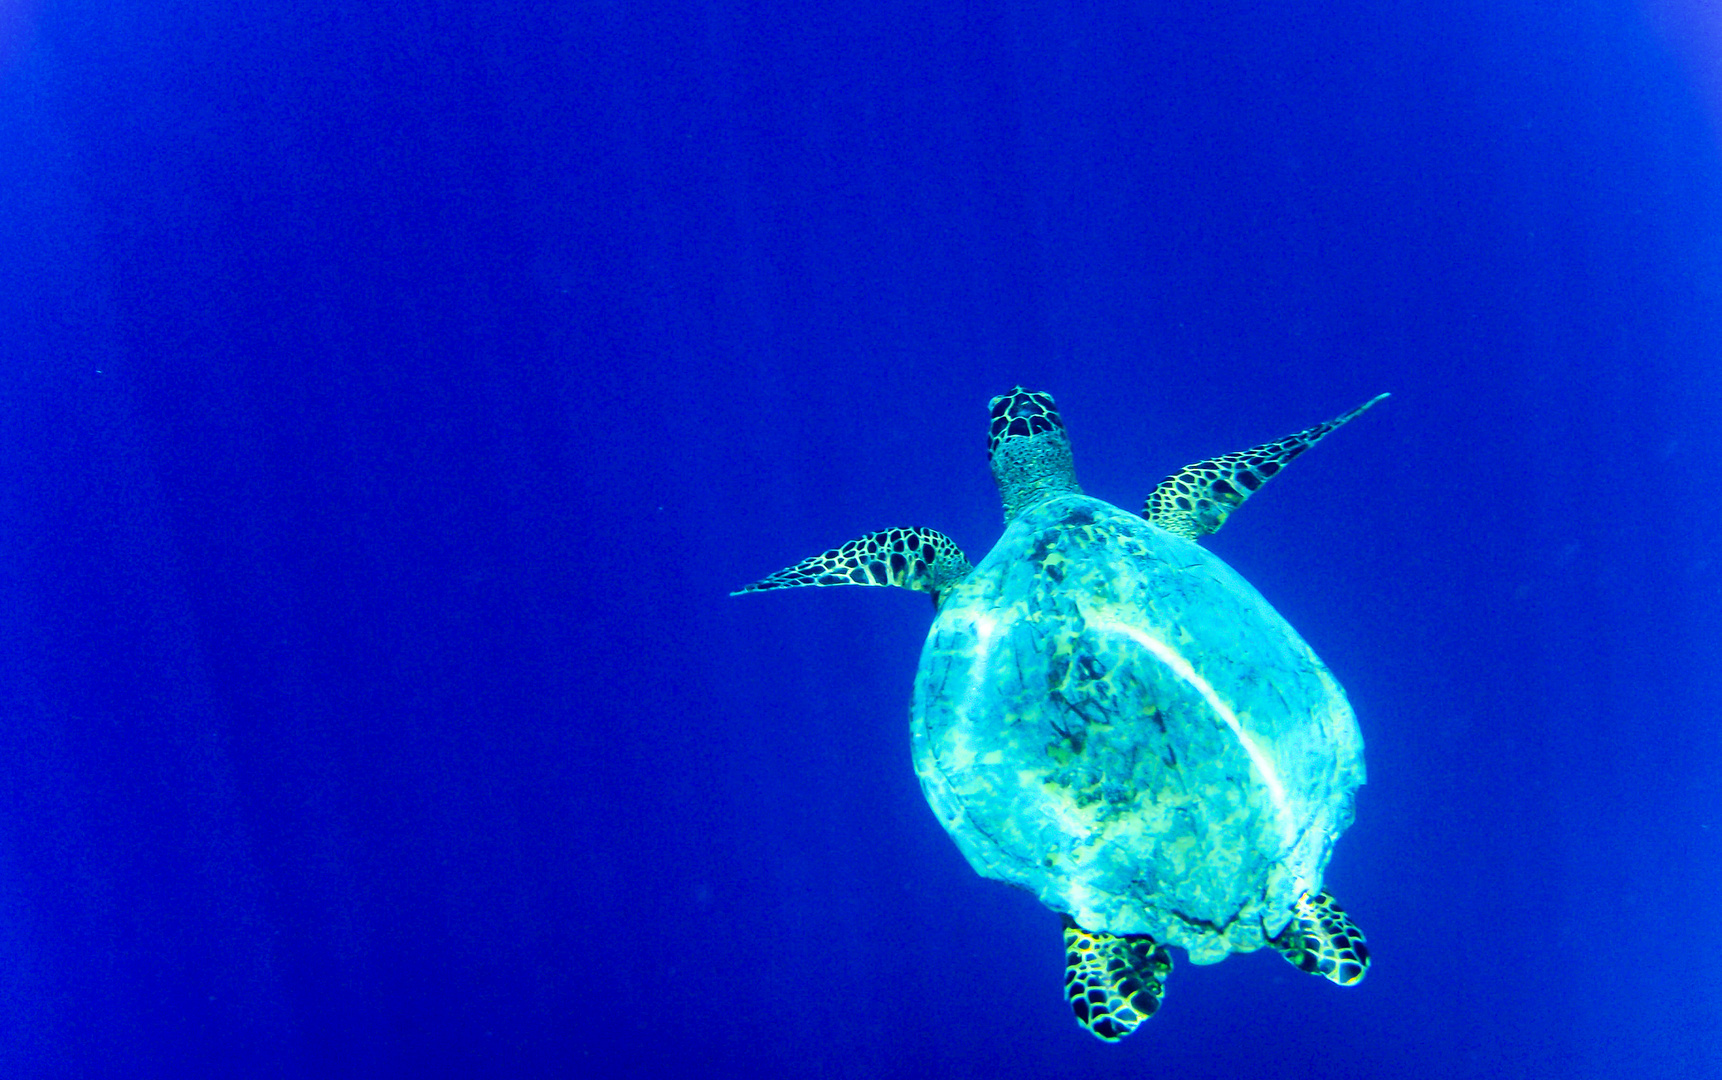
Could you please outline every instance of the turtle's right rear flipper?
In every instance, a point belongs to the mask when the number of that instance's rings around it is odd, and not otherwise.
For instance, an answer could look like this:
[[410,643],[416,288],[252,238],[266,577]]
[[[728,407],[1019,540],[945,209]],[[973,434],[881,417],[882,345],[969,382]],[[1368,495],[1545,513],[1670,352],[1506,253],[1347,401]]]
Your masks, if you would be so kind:
[[1085,930],[1066,915],[1064,922],[1064,939],[1067,952],[1066,996],[1079,1023],[1102,1041],[1115,1042],[1128,1035],[1157,1010],[1164,993],[1163,979],[1171,973],[1172,961],[1165,947],[1146,935],[1123,936]]
[[1305,895],[1298,900],[1293,917],[1280,934],[1269,943],[1291,963],[1307,973],[1321,975],[1341,986],[1356,985],[1366,974],[1371,960],[1365,938],[1361,931],[1330,894],[1324,890],[1313,896]]
[[939,591],[965,576],[972,567],[958,545],[943,533],[924,527],[891,528],[864,535],[841,546],[804,560],[735,591],[732,595],[802,586],[835,586],[839,585],[894,586],[930,593],[937,602]]

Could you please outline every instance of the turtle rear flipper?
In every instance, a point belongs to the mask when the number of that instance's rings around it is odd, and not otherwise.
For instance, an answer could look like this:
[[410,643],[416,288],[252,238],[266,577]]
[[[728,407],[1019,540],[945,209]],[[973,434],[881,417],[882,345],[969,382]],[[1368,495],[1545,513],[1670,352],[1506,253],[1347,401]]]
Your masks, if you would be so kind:
[[732,595],[800,586],[895,586],[931,593],[936,604],[941,590],[968,574],[972,567],[958,545],[946,534],[924,527],[898,527],[866,534],[834,549],[806,559],[735,591]]
[[1271,943],[1291,964],[1308,973],[1321,975],[1341,986],[1354,985],[1362,980],[1368,970],[1370,958],[1364,934],[1326,890],[1313,896],[1305,895],[1298,900],[1292,919]]
[[1163,979],[1171,972],[1172,962],[1167,950],[1148,935],[1121,936],[1085,930],[1066,915],[1064,922],[1064,939],[1067,952],[1066,995],[1078,1022],[1098,1038],[1112,1043],[1126,1036],[1156,1011],[1164,992]]
[[1335,419],[1272,442],[1188,465],[1159,483],[1148,496],[1142,513],[1151,523],[1176,535],[1193,540],[1218,531],[1231,513],[1294,458],[1389,395],[1384,393]]

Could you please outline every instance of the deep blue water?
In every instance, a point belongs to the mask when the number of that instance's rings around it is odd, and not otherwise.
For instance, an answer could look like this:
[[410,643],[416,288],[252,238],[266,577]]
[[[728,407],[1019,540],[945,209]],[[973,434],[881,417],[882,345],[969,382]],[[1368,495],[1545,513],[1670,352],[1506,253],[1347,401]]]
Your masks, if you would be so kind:
[[[339,3],[15,0],[0,7],[0,1067],[5,1077],[1722,1077],[1722,476],[1722,131],[1666,26],[1629,4],[1027,3]],[[986,401],[1020,381],[1058,396],[1089,492],[1131,508],[1173,467],[1310,426],[1386,389],[1395,396],[1306,456],[1208,542],[1302,631],[1348,689],[1366,737],[1370,778],[1327,880],[1368,933],[1376,965],[1353,990],[1302,976],[1267,952],[1173,972],[1162,1012],[1117,1047],[1081,1032],[1063,1004],[1057,915],[970,870],[925,807],[908,761],[907,701],[929,604],[903,590],[811,590],[729,599],[729,589],[869,529],[928,523],[981,555],[1001,529],[983,448]]]

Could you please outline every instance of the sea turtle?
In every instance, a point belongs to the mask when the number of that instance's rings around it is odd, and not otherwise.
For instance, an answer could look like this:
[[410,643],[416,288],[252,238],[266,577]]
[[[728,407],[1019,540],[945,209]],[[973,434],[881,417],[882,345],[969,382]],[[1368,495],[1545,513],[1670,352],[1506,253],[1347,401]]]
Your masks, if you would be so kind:
[[1066,431],[1051,396],[1018,387],[992,401],[988,453],[1004,506],[1006,531],[987,556],[973,568],[952,539],[929,528],[894,528],[866,535],[750,584],[736,594],[808,585],[894,585],[931,593],[937,613],[921,656],[910,713],[913,757],[924,795],[976,872],[1025,888],[1064,916],[1067,999],[1080,1023],[1103,1041],[1122,1039],[1158,1008],[1175,945],[1200,965],[1270,944],[1299,968],[1347,986],[1361,981],[1370,963],[1364,936],[1320,884],[1334,843],[1352,820],[1354,791],[1365,781],[1361,734],[1340,686],[1295,630],[1234,570],[1196,543],[1296,456],[1379,401],[1384,394],[1331,421],[1268,444],[1191,464],[1155,486],[1140,517],[1081,493]]

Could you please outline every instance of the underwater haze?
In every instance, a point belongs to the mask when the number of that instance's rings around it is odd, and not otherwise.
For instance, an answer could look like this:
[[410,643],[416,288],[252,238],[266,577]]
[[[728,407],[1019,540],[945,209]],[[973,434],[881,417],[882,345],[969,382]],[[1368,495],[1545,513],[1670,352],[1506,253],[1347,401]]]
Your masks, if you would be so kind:
[[[1722,39],[1699,5],[1476,0],[1433,3],[927,2],[10,0],[0,14],[0,1076],[15,1078],[645,1077],[1234,1078],[1722,1078],[1722,264],[1722,102],[1705,45]],[[986,451],[987,401],[1019,384],[1056,396],[1086,491],[1129,510],[1180,465],[1276,439],[1393,393],[1286,470],[1204,544],[1257,587],[1344,684],[1362,731],[1369,776],[1324,878],[1367,934],[1374,967],[1354,988],[1302,975],[1269,950],[1172,970],[1160,1012],[1116,1046],[1085,1033],[1065,1003],[1059,914],[970,868],[926,804],[910,762],[908,701],[932,607],[905,589],[805,589],[730,598],[742,584],[876,528],[930,525],[979,558],[1002,532]]]

